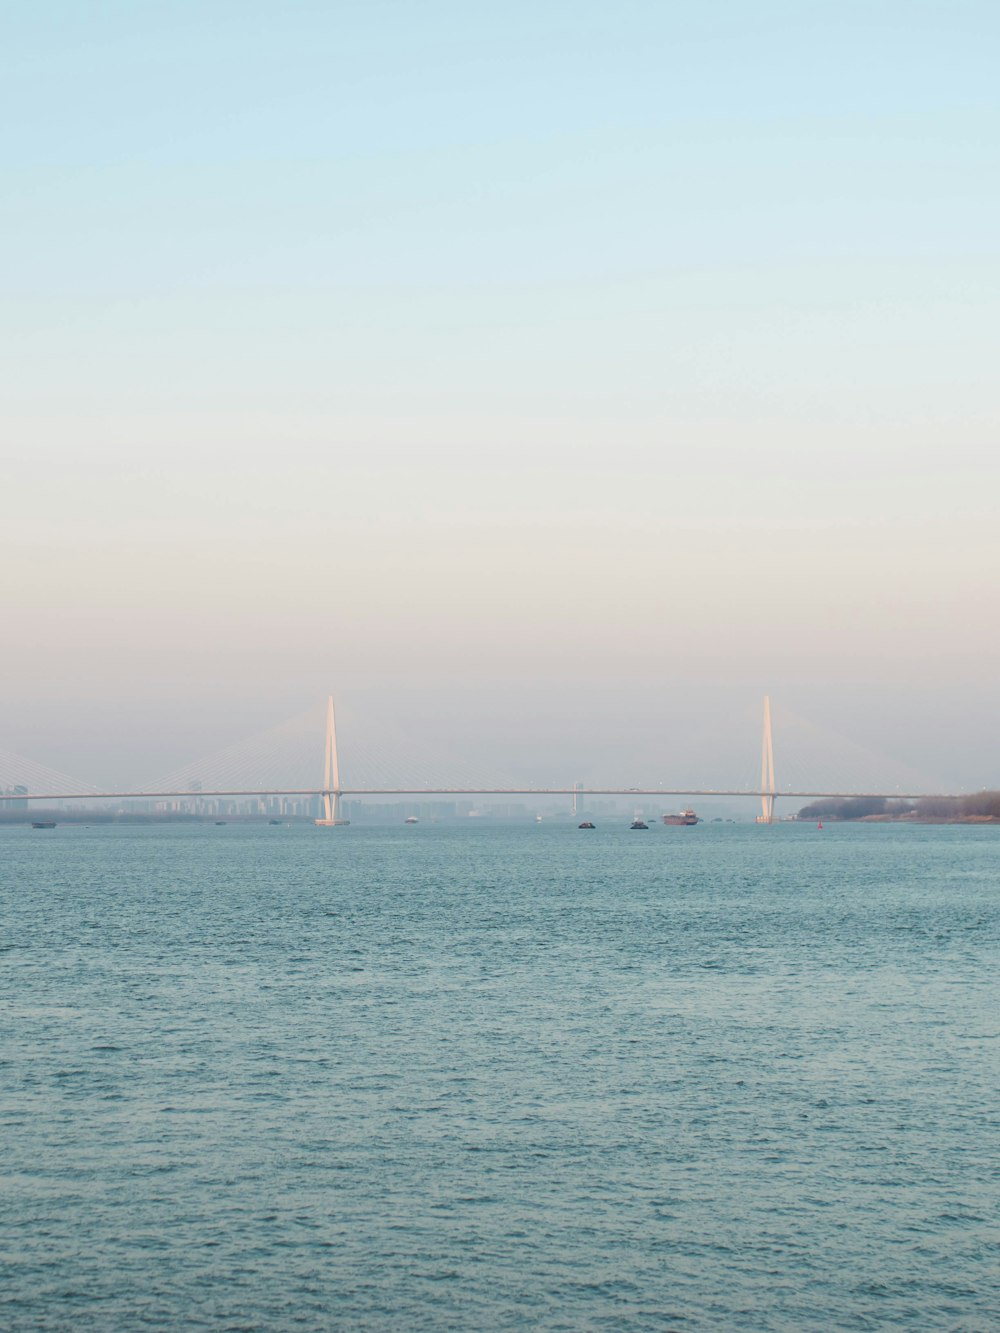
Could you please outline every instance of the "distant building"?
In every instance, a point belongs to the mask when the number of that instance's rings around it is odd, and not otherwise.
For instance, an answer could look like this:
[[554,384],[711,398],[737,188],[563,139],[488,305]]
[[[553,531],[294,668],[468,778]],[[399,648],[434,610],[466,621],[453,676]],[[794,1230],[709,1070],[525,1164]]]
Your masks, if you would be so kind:
[[[3,803],[4,807],[9,810],[27,810],[29,803],[27,799],[20,799],[7,801]],[[5,794],[12,794],[20,796],[27,796],[28,789],[24,784],[19,784],[12,787],[7,788]]]

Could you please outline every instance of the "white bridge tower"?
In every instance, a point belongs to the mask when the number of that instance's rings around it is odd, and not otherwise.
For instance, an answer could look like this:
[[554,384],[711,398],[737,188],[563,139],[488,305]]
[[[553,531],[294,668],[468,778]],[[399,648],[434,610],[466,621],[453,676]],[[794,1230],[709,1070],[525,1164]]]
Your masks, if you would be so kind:
[[324,806],[324,817],[315,820],[315,825],[323,827],[332,827],[348,825],[350,821],[342,818],[340,810],[341,792],[333,695],[328,696],[326,732],[323,800]]
[[774,810],[776,791],[770,699],[765,695],[764,702],[760,793],[762,804],[762,812],[756,822],[771,825],[774,821]]

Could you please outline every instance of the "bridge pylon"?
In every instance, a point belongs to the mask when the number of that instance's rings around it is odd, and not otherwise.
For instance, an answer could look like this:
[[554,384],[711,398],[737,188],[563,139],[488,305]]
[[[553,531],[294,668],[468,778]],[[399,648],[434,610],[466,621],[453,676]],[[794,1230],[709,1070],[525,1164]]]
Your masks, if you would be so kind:
[[334,827],[348,825],[350,821],[341,817],[341,788],[334,705],[332,693],[328,698],[326,727],[323,800],[324,817],[314,820],[315,824],[320,827]]
[[756,821],[761,824],[772,824],[775,818],[774,813],[776,790],[771,713],[769,696],[764,696],[760,795],[762,804],[762,812]]

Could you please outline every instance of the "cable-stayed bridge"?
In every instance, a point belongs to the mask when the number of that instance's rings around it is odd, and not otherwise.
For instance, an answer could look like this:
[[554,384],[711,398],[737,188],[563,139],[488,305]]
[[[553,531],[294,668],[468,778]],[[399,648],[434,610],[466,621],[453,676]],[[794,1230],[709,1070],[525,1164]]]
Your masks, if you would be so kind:
[[[702,778],[688,783],[651,781],[648,773],[566,783],[524,780],[523,773],[479,770],[465,753],[430,753],[426,745],[407,737],[374,735],[370,723],[343,741],[331,696],[326,706],[325,727],[314,709],[258,735],[170,771],[136,787],[104,790],[13,754],[0,750],[0,808],[25,807],[28,801],[195,800],[202,798],[319,798],[324,811],[316,823],[333,828],[345,822],[340,808],[343,798],[398,796],[421,797],[569,797],[576,803],[587,797],[607,796],[671,798],[754,797],[761,801],[760,823],[773,822],[776,799],[854,798],[915,800],[948,797],[920,775],[857,744],[829,734],[812,738],[824,756],[825,782],[804,775],[794,745],[783,746],[799,732],[811,730],[808,723],[791,715],[782,715],[780,757],[787,781],[779,787],[776,774],[774,732],[770,702],[765,698],[759,765],[740,782],[717,785]],[[342,747],[348,762],[340,764]],[[878,780],[863,781],[873,772]]]

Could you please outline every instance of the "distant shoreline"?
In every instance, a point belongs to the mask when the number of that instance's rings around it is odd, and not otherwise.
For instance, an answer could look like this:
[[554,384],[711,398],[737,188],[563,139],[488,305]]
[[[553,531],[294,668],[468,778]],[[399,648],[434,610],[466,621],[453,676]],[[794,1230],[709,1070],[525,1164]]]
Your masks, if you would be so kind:
[[797,811],[796,819],[800,821],[881,822],[933,824],[1000,824],[1000,791],[984,790],[956,797],[928,797],[912,801],[879,797],[844,797],[817,799]]
[[821,816],[799,814],[794,822],[812,823],[825,821],[831,823],[881,823],[935,825],[987,825],[1000,824],[1000,816],[987,815],[923,816],[911,813],[903,814],[876,814],[855,816],[826,813]]

